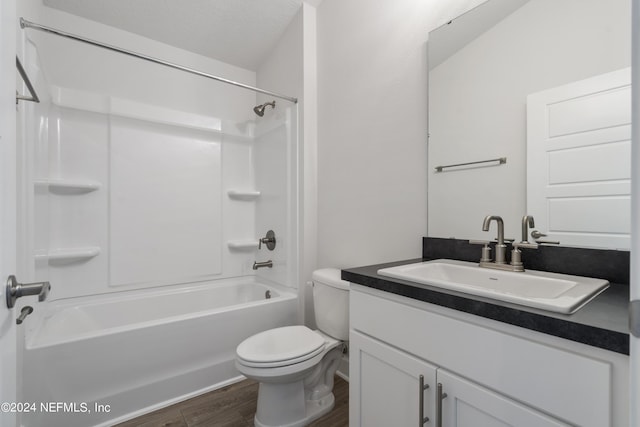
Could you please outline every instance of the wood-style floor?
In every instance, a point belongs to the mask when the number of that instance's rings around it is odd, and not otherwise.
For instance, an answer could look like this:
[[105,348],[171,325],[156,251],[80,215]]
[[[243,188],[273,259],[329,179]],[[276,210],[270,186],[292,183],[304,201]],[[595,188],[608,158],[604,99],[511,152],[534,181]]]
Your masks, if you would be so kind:
[[[258,385],[255,381],[245,380],[240,382],[167,407],[117,425],[117,427],[242,427],[252,427],[256,408]],[[348,383],[336,375],[334,388],[335,406],[332,411],[309,425],[316,427],[339,427],[348,426]]]

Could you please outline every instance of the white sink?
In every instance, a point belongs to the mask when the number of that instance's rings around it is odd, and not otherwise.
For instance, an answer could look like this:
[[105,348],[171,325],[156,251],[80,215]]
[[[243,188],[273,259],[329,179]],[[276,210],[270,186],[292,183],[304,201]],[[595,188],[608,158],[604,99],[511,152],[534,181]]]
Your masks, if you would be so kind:
[[561,313],[573,313],[608,287],[610,283],[606,280],[530,270],[523,272],[512,272],[479,267],[478,264],[468,262],[444,259],[397,266],[378,270],[378,274],[386,276],[471,294]]

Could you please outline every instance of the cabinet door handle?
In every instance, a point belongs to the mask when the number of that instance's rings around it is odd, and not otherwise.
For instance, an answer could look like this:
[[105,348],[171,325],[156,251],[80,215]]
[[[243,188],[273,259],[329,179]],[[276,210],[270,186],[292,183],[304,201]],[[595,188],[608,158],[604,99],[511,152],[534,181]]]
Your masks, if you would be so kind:
[[442,384],[438,382],[437,386],[436,395],[436,427],[442,427],[442,402],[447,396],[447,394],[442,392]]
[[429,421],[429,418],[424,416],[424,391],[429,388],[429,384],[425,384],[424,375],[420,375],[419,378],[419,427],[422,427],[425,423]]

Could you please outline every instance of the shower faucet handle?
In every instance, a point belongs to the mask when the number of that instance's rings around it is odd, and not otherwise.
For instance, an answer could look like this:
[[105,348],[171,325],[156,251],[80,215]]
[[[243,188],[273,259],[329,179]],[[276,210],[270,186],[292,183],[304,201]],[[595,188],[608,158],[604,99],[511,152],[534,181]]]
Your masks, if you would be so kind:
[[275,234],[273,230],[269,230],[266,234],[266,236],[262,238],[259,239],[259,244],[258,249],[261,249],[263,243],[266,245],[267,249],[271,251],[275,249],[276,245],[276,239]]

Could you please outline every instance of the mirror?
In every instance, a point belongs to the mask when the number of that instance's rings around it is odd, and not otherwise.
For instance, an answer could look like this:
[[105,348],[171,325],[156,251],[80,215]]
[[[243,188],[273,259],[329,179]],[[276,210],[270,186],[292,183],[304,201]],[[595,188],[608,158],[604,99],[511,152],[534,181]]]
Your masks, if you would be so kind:
[[[428,236],[435,237],[490,240],[495,238],[495,230],[482,232],[482,220],[487,215],[499,215],[504,219],[506,237],[521,240],[521,219],[527,213],[527,169],[534,172],[540,165],[527,162],[527,99],[529,95],[629,67],[631,62],[631,0],[489,0],[429,34],[429,75]],[[436,166],[506,158],[505,164],[498,161],[451,168],[436,173]],[[611,224],[610,234],[620,233],[620,219],[616,217],[602,219],[599,213],[601,223]],[[578,212],[582,223],[590,224],[590,219],[591,208]],[[607,246],[598,244],[584,244],[560,241],[570,246]],[[624,243],[617,242],[609,247],[626,249]]]

